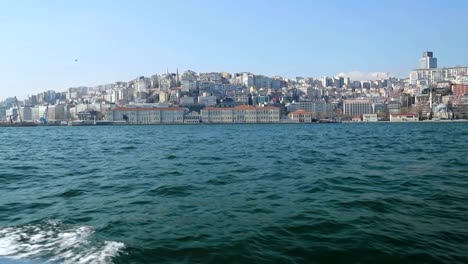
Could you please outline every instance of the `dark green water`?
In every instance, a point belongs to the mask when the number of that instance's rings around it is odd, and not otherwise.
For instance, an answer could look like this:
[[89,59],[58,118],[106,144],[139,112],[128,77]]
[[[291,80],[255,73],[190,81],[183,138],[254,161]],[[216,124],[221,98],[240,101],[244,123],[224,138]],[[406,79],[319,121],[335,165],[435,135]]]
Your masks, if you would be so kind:
[[380,123],[376,124],[151,126],[0,128],[0,263],[12,260],[29,263],[343,263],[468,263],[468,123],[419,123],[397,124]]

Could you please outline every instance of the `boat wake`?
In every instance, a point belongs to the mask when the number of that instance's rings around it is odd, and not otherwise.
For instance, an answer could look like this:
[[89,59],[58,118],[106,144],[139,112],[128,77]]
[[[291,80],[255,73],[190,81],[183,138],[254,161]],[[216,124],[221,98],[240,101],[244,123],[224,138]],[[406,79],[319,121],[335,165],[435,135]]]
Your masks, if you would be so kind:
[[39,225],[30,225],[19,227],[10,227],[0,228],[0,258],[20,260],[32,260],[49,263],[111,263],[113,258],[119,255],[125,246],[122,242],[106,241],[102,243],[91,242],[90,237],[94,231],[91,227],[84,226],[69,228],[57,221],[48,221],[47,223]]

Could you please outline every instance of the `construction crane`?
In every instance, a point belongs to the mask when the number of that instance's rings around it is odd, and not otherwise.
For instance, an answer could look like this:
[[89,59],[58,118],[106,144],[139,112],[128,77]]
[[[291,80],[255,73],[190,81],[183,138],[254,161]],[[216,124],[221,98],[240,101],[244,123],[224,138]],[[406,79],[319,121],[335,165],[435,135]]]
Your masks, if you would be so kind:
[[48,119],[48,109],[49,105],[47,103],[46,108],[44,112],[42,117],[40,117],[39,123],[42,125],[47,125]]
[[20,108],[17,97],[15,95],[15,101],[17,109],[17,112],[20,120],[20,124],[23,125],[23,122]]

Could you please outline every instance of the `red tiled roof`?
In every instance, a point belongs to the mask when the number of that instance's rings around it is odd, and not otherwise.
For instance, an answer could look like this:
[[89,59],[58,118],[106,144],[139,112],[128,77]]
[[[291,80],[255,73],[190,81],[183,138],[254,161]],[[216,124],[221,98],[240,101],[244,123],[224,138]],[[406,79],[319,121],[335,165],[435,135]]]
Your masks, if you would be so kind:
[[300,114],[304,115],[308,114],[312,114],[312,112],[305,111],[305,110],[300,109],[298,110],[297,110],[293,112],[289,113],[290,114]]
[[117,107],[111,110],[112,111],[165,111],[172,110],[177,111],[184,110],[178,107]]
[[409,113],[407,114],[389,114],[392,116],[419,116],[416,114]]
[[225,107],[227,108],[219,107],[207,107],[203,109],[206,110],[226,110],[224,111],[231,110],[258,110],[256,111],[263,110],[277,110],[280,108],[271,106],[267,107],[256,107],[248,105],[238,105],[240,106],[230,107]]
[[256,107],[249,105],[238,105],[240,106],[235,106],[234,109],[239,110],[255,110],[256,108]]

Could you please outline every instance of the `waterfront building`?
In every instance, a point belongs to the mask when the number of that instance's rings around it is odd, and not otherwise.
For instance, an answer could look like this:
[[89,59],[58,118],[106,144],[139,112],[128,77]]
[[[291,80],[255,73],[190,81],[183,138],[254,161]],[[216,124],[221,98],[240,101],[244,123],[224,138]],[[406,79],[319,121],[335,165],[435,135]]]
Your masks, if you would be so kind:
[[369,100],[362,100],[355,99],[351,100],[344,100],[343,103],[343,112],[345,116],[353,117],[355,116],[359,116],[365,114],[371,114],[374,112],[372,102]]
[[7,120],[6,119],[6,107],[2,106],[0,106],[0,122],[3,121]]
[[33,121],[33,118],[32,107],[28,107],[27,106],[23,107],[20,107],[20,114],[23,121]]
[[325,100],[321,99],[323,100],[303,101],[299,101],[298,103],[299,105],[299,109],[313,113],[312,114],[312,118],[328,118],[333,116],[334,107],[332,104],[328,104]]
[[45,112],[47,108],[47,106],[42,106],[36,106],[32,108],[31,119],[33,121],[39,121],[41,117],[43,117]]
[[11,121],[9,120],[16,122],[14,121],[19,121],[18,109],[15,107],[11,107],[13,108],[6,109],[6,120],[9,121]]
[[452,106],[452,110],[453,112],[454,118],[461,119],[468,119],[468,104],[457,104]]
[[453,114],[452,112],[446,104],[441,103],[433,107],[433,118],[446,119],[444,120],[451,119],[452,119]]
[[288,115],[289,119],[296,123],[311,123],[312,121],[312,112],[310,112],[303,110],[297,110],[293,112],[290,112]]
[[85,121],[86,120],[98,120],[99,118],[99,112],[89,109],[91,110],[87,110],[79,112],[77,114],[78,119],[81,120]]
[[362,121],[365,122],[376,122],[378,121],[377,114],[363,114],[362,117]]
[[49,122],[56,121],[66,121],[68,116],[67,115],[67,108],[65,104],[59,104],[57,105],[50,105],[48,111],[48,120]]
[[199,124],[201,121],[201,117],[199,113],[193,111],[189,113],[184,116],[184,124]]
[[150,124],[173,123],[183,123],[184,111],[183,109],[176,107],[147,108],[131,107],[117,107],[113,109],[108,111],[106,117],[107,121],[125,121],[131,124]]
[[280,108],[276,107],[257,107],[245,105],[242,105],[231,108],[221,108],[211,107],[205,108],[201,110],[201,116],[202,122],[207,123],[276,123],[280,121]]
[[418,121],[419,119],[418,115],[416,114],[390,114],[390,121],[393,122],[397,122],[414,121]]

